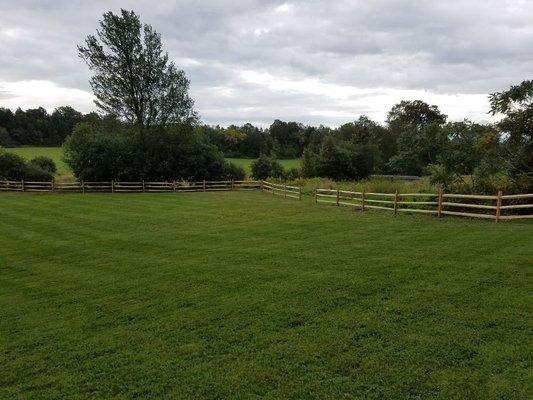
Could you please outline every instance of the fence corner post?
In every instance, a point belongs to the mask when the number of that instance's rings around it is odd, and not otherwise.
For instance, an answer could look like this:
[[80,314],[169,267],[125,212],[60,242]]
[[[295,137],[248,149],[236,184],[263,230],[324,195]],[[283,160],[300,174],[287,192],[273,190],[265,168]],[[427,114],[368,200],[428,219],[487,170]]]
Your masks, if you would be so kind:
[[496,216],[495,223],[499,222],[501,215],[502,196],[502,192],[500,189],[497,194],[496,214]]
[[438,208],[437,212],[438,214],[438,218],[440,218],[442,217],[443,199],[443,189],[441,188],[439,189],[438,200]]
[[363,188],[361,194],[361,209],[364,213],[365,209],[365,194],[366,190],[367,189]]
[[394,214],[397,214],[398,208],[398,190],[395,190],[394,197]]

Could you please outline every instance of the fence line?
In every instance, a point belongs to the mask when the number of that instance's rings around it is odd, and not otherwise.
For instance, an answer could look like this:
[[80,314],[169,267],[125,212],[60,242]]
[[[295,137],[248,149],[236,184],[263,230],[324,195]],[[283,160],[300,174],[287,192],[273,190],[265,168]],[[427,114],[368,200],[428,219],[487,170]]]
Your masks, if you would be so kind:
[[126,182],[113,181],[109,182],[87,182],[83,181],[75,182],[57,182],[9,181],[0,181],[0,191],[41,192],[52,192],[65,193],[69,192],[80,193],[96,192],[115,193],[163,192],[197,192],[218,191],[241,190],[255,190],[261,188],[262,182],[258,181],[215,181],[181,182],[176,181],[166,182],[156,182],[148,181]]
[[[520,210],[533,209],[533,194],[503,195],[501,191],[494,195],[476,195],[445,193],[408,193],[402,194],[397,191],[393,193],[379,193],[363,191],[359,192],[334,189],[315,189],[315,203],[327,203],[339,206],[348,206],[364,211],[368,209],[375,209],[391,211],[395,214],[399,212],[409,212],[431,214],[441,217],[447,215],[477,218],[493,219],[497,222],[501,220],[528,219],[533,219],[533,214],[524,213],[511,215],[503,215],[508,210]],[[505,204],[511,200],[516,204]],[[472,200],[476,202],[467,202]]]
[[261,181],[261,187],[260,185],[261,190],[271,193],[272,195],[276,195],[281,196],[287,198],[291,198],[301,200],[302,196],[302,192],[301,187],[291,186],[282,184],[278,184],[266,181]]

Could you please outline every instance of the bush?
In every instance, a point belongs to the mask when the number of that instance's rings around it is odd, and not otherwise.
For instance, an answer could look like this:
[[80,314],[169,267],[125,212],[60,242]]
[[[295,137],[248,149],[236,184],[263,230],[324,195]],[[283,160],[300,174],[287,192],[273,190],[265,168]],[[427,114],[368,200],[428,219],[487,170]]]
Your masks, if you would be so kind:
[[16,154],[4,151],[5,150],[0,149],[0,178],[14,180],[21,180],[25,179],[26,171],[26,164],[24,158]]
[[244,180],[246,176],[246,172],[245,171],[242,167],[230,162],[226,162],[224,165],[222,175],[220,178],[223,180],[232,180],[239,181]]
[[88,181],[130,180],[137,181],[142,179],[157,181],[183,180],[188,181],[219,180],[229,176],[236,180],[244,178],[244,170],[228,166],[221,152],[212,145],[206,143],[203,137],[189,124],[175,124],[169,128],[152,130],[141,132],[132,128],[120,128],[110,132],[107,127],[82,124],[77,126],[64,145],[67,162],[71,167],[76,177]]
[[50,172],[53,176],[57,171],[57,169],[55,163],[51,158],[44,156],[38,156],[29,161],[28,166],[34,166],[43,170]]
[[26,165],[25,170],[25,179],[29,181],[33,181],[42,182],[46,181],[49,182],[54,179],[54,173],[48,170],[42,168],[37,165],[30,162]]
[[254,160],[251,164],[252,175],[254,179],[263,180],[269,177],[281,178],[284,174],[284,170],[281,164],[277,161],[265,155],[261,155],[257,160]]
[[292,167],[285,171],[283,175],[283,179],[286,181],[290,181],[295,180],[301,177],[302,177],[302,173],[300,169],[297,167]]

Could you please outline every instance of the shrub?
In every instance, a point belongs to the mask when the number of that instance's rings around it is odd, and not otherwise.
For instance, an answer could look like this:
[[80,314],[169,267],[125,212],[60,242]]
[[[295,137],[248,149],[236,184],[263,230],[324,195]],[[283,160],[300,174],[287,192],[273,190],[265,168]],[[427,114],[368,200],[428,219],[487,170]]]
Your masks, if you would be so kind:
[[25,179],[29,181],[34,181],[41,182],[48,181],[46,182],[52,181],[54,177],[54,173],[37,165],[30,162],[26,165],[25,170]]
[[28,166],[34,166],[43,170],[46,171],[50,172],[52,175],[56,173],[57,169],[55,163],[51,158],[44,156],[38,156],[29,161]]
[[246,172],[245,171],[242,167],[230,162],[226,162],[224,165],[220,179],[225,180],[234,180],[239,181],[244,180],[246,176]]
[[285,171],[284,170],[283,179],[286,181],[290,181],[295,180],[301,177],[303,175],[302,174],[301,170],[297,167],[292,167]]
[[25,179],[26,171],[26,164],[24,158],[16,154],[4,151],[5,150],[0,149],[0,178],[7,179],[16,180],[20,180]]
[[283,177],[284,170],[281,164],[277,161],[265,155],[261,155],[258,159],[253,161],[251,164],[252,175],[254,179],[262,180],[271,177],[279,178]]

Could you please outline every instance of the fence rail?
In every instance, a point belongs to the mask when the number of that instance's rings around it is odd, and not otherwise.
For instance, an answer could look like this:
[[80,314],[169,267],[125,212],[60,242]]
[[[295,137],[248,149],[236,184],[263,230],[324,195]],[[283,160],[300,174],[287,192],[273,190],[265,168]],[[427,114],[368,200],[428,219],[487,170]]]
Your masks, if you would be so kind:
[[0,181],[0,191],[41,192],[53,192],[64,193],[68,192],[81,193],[100,192],[121,193],[156,192],[198,192],[217,191],[240,190],[253,190],[261,188],[263,182],[257,181],[215,181],[181,182],[176,181],[168,182],[156,182],[148,181],[126,182],[113,181],[109,182],[54,182],[6,181]]
[[[443,193],[379,193],[363,191],[359,192],[334,189],[315,189],[315,203],[328,203],[340,206],[347,206],[362,210],[373,209],[392,211],[395,215],[399,212],[407,212],[431,214],[439,216],[448,215],[476,218],[492,219],[497,222],[501,220],[533,219],[533,214],[524,212],[529,209],[533,209],[533,194],[503,195],[501,191],[494,195],[478,195]],[[505,214],[507,210],[519,213],[513,214]],[[505,204],[510,201],[514,204]]]
[[302,192],[300,187],[286,185],[282,184],[278,184],[266,181],[261,181],[261,190],[271,193],[272,195],[276,195],[281,196],[287,198],[291,198],[301,200],[302,196]]

